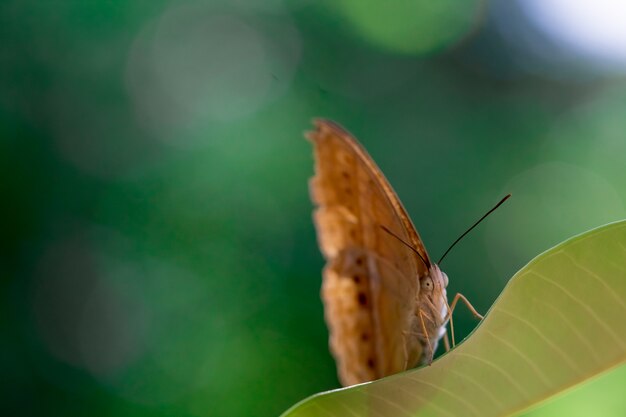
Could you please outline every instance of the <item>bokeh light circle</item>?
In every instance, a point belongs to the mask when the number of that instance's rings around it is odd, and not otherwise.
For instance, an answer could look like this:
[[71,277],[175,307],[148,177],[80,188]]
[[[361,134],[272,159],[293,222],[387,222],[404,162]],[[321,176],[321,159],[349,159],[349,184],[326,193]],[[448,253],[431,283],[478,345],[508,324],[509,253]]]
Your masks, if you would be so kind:
[[154,69],[165,94],[175,102],[176,106],[186,113],[203,113],[217,120],[229,120],[236,119],[254,110],[262,103],[270,88],[272,78],[267,55],[263,42],[263,35],[238,17],[225,15],[191,15],[187,9],[176,9],[165,14],[160,21],[153,39]]
[[507,208],[500,211],[486,226],[486,243],[490,259],[499,276],[506,279],[537,255],[553,246],[574,235],[624,217],[624,205],[615,187],[603,177],[592,170],[562,162],[547,162],[529,168],[509,180],[502,190],[512,193],[513,197]]
[[32,304],[35,329],[47,351],[60,361],[85,370],[98,377],[109,378],[120,374],[145,353],[145,340],[149,318],[139,291],[131,291],[122,283],[109,279],[103,272],[103,263],[92,233],[87,229],[50,244],[39,262],[38,277],[32,291]]
[[623,202],[626,203],[626,190],[623,186],[624,174],[624,157],[626,153],[626,143],[624,131],[624,120],[626,120],[626,87],[611,86],[586,100],[562,115],[553,125],[546,141],[542,147],[542,153],[549,157],[557,159],[593,170],[609,180],[619,192]]
[[559,0],[524,0],[519,2],[525,12],[541,31],[548,35],[552,40],[560,45],[588,58],[603,61],[607,64],[618,64],[622,66],[626,66],[626,3],[620,0],[581,0],[577,1]]
[[126,84],[134,103],[136,116],[140,125],[159,139],[174,145],[195,145],[197,138],[210,139],[211,135],[204,133],[207,128],[233,123],[253,114],[284,93],[290,84],[300,58],[300,43],[299,34],[288,18],[280,19],[273,28],[255,18],[206,5],[177,5],[170,8],[155,22],[148,23],[138,35],[129,53],[126,77]]
[[431,1],[421,0],[417,1],[393,0],[383,2],[370,0],[341,0],[333,3],[332,7],[342,14],[356,32],[374,45],[393,52],[409,54],[423,54],[438,50],[457,41],[469,32],[475,25],[479,17],[482,1],[476,0],[458,2],[451,0]]

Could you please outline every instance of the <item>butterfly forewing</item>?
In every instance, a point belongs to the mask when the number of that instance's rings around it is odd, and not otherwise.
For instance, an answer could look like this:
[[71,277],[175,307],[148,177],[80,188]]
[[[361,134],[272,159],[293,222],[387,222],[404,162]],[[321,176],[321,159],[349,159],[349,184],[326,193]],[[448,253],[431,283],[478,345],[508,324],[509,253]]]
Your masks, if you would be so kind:
[[314,216],[320,247],[327,261],[322,289],[326,320],[330,331],[330,348],[337,362],[341,383],[348,385],[373,380],[414,366],[423,357],[423,348],[414,335],[419,278],[428,273],[428,268],[416,254],[380,227],[386,227],[415,248],[426,262],[430,262],[421,240],[396,195],[375,163],[351,135],[333,122],[317,119],[314,131],[306,135],[314,143],[315,173],[310,184],[312,198],[317,207]]

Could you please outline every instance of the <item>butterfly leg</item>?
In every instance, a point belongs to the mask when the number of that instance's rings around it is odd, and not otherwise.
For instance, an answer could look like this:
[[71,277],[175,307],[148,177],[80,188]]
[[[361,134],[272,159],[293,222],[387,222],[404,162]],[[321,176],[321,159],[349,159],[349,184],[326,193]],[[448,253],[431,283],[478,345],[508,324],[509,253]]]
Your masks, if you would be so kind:
[[[450,326],[452,342],[452,347],[456,346],[455,345],[454,328],[452,313],[452,309],[448,303],[446,296],[443,298],[446,304],[447,312],[446,319],[445,317],[444,323],[448,321],[450,322]],[[448,338],[448,332],[446,328],[446,334],[445,332],[446,339],[444,340],[448,343],[449,343]],[[448,348],[445,350],[447,351],[450,349]]]
[[406,340],[406,336],[408,332],[404,331],[402,331],[403,347],[404,354],[405,360],[404,369],[408,369],[408,358],[409,360],[407,347]]
[[454,328],[453,315],[452,313],[453,311],[449,304],[447,304],[447,299],[446,302],[449,314],[450,329],[452,342],[452,347],[454,347],[456,345],[455,340],[455,333]]
[[466,297],[460,293],[457,293],[454,298],[451,304],[450,305],[450,315],[451,317],[453,311],[454,311],[456,305],[459,300],[463,301],[464,303],[470,311],[478,320],[482,320],[484,317],[476,311],[476,310]]
[[484,317],[476,311],[476,310],[466,297],[460,293],[457,293],[453,299],[452,303],[448,306],[451,334],[452,342],[452,347],[456,346],[455,345],[455,337],[453,319],[453,312],[459,300],[462,300],[467,307],[470,311],[477,319],[482,320]]
[[424,334],[426,337],[428,346],[430,350],[430,353],[429,366],[431,365],[434,357],[434,353],[433,350],[426,328],[424,320],[424,314],[420,308],[419,310],[419,314],[422,330]]

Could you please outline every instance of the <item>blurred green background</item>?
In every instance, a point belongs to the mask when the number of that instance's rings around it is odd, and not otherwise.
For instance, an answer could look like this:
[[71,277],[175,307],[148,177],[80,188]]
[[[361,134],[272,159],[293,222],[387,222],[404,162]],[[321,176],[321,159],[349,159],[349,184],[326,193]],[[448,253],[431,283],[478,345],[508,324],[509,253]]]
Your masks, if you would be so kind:
[[[310,144],[302,138],[313,117],[330,117],[354,133],[377,161],[407,207],[433,258],[508,191],[514,197],[459,245],[444,262],[452,293],[462,292],[484,313],[515,271],[540,252],[572,235],[626,216],[626,106],[624,5],[610,1],[569,3],[559,0],[474,1],[462,2],[328,0],[316,1],[64,1],[4,0],[0,5],[0,273],[1,279],[0,348],[2,415],[94,416],[274,416],[309,394],[338,387],[319,295],[323,262],[316,244],[306,183],[313,170]],[[455,322],[462,337],[477,323],[460,307]]]

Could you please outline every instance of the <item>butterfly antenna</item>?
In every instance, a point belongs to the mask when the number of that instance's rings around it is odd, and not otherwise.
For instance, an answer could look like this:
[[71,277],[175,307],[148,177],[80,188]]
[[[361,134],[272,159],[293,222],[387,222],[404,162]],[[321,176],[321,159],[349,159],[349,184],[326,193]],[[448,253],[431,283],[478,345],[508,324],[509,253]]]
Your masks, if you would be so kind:
[[411,245],[405,241],[403,239],[383,225],[379,225],[383,230],[389,234],[394,237],[410,249],[416,254],[417,254],[427,268],[430,268],[430,263],[426,261],[422,255]]
[[458,238],[454,242],[446,251],[439,260],[438,262],[439,266],[445,257],[456,244],[474,228],[501,205],[508,199],[511,197],[511,194],[508,194],[490,210],[484,215],[467,230]]

